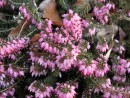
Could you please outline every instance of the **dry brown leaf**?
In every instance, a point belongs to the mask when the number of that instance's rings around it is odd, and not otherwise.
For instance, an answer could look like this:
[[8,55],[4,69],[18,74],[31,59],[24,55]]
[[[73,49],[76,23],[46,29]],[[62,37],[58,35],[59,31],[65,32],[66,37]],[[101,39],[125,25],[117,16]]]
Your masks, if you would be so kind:
[[38,41],[41,37],[41,35],[40,34],[36,34],[31,38],[30,43],[31,45],[37,42],[38,42]]
[[11,38],[18,36],[18,35],[20,31],[22,35],[26,29],[27,30],[29,26],[31,23],[31,19],[27,20],[25,18],[19,23],[21,24],[17,24],[19,25],[9,33],[8,37]]
[[56,8],[56,4],[55,0],[51,0],[46,6],[43,12],[43,18],[47,18],[51,20],[54,24],[55,25],[62,26],[62,22],[58,13],[57,9]]
[[75,4],[73,5],[77,5],[82,4],[84,0],[77,0]]

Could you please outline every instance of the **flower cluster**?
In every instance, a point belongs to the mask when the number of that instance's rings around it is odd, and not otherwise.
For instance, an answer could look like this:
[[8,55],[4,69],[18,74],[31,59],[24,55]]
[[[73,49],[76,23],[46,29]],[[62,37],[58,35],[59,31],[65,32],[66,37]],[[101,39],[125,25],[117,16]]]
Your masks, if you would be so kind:
[[79,62],[78,65],[79,70],[84,76],[88,76],[92,77],[90,76],[100,77],[104,77],[105,74],[109,71],[109,67],[107,63],[107,61],[104,56],[101,55],[100,58],[95,59],[97,60],[92,60],[86,59],[77,61]]
[[128,17],[130,17],[130,11],[128,11]]
[[113,47],[113,51],[120,54],[124,53],[125,49],[123,44],[121,42],[120,44],[118,40],[115,40],[116,45]]
[[78,88],[74,85],[71,85],[66,83],[62,84],[61,83],[57,83],[57,87],[55,88],[55,92],[58,98],[74,98],[76,94],[76,93],[75,89]]
[[9,86],[13,84],[14,83],[14,79],[10,77],[10,75],[4,67],[3,63],[1,61],[0,63],[0,88],[4,88]]
[[[113,69],[115,74],[116,74],[114,75],[113,80],[118,81],[118,82],[125,82],[126,79],[126,72],[128,72],[129,73],[130,72],[130,62],[128,62],[127,60],[124,59],[118,58],[117,60],[119,61],[117,62],[113,65]],[[119,59],[119,60],[118,59]]]
[[8,74],[11,74],[9,75],[15,78],[19,76],[24,76],[24,71],[18,70],[19,69],[15,70],[16,68],[15,69],[11,67],[13,66],[9,65],[8,70],[7,69]]
[[23,14],[26,19],[29,20],[31,17],[31,15],[30,15],[25,7],[25,4],[23,4],[23,5],[19,7],[19,11]]
[[3,93],[0,92],[0,97],[1,98],[13,97],[14,95],[15,90],[16,89],[13,88],[9,89],[5,92],[1,92]]
[[[33,74],[32,75],[38,76],[36,75],[42,75],[46,73],[45,69],[51,69],[53,72],[57,67],[62,71],[66,71],[70,69],[74,64],[77,56],[80,54],[79,46],[76,46],[70,41],[71,39],[70,35],[69,37],[69,32],[67,31],[63,28],[60,29],[58,28],[57,27],[55,31],[52,30],[52,22],[49,20],[44,20],[47,22],[47,26],[45,30],[40,33],[40,38],[35,46],[31,46],[37,48],[41,55],[36,55],[34,51],[32,51],[28,54],[30,54],[30,59],[32,62],[31,70],[29,71]],[[77,40],[77,38],[73,38],[73,40]],[[61,31],[61,30],[63,30],[62,34]],[[85,27],[85,22],[84,25]],[[78,15],[77,17],[79,17]]]
[[9,87],[9,86],[14,84],[14,82],[15,82],[13,78],[12,78],[8,75],[5,73],[6,74],[1,74],[0,79],[0,87],[3,88]]
[[97,7],[94,7],[93,13],[97,20],[103,24],[108,23],[108,18],[110,14],[110,9],[114,9],[115,7],[115,5],[110,3],[109,3],[105,5],[104,4],[101,8]]
[[[82,38],[82,34],[83,26],[87,27],[88,25],[88,23],[84,21],[79,17],[77,13],[75,13],[71,10],[70,9],[68,14],[64,14],[63,17],[64,17],[63,21],[63,25],[67,31],[71,33],[70,35],[73,35],[71,36],[75,38],[74,39],[80,40]],[[72,39],[74,38],[69,38],[71,39],[74,40]],[[69,36],[68,33],[67,36]]]
[[88,34],[87,35],[88,37],[91,36],[95,35],[96,31],[96,30],[95,26],[94,28],[89,28]]
[[[70,9],[67,14],[63,14],[62,18],[63,25],[58,27],[50,20],[47,19],[43,20],[38,16],[38,9],[36,9],[32,12],[28,6],[24,2],[19,8],[19,10],[27,24],[30,22],[27,32],[31,32],[28,34],[21,38],[21,30],[18,37],[9,41],[3,40],[5,41],[0,40],[0,98],[4,98],[9,97],[13,98],[18,96],[19,92],[19,89],[26,90],[22,93],[25,93],[24,97],[31,98],[49,98],[53,97],[60,98],[74,98],[83,96],[83,93],[86,93],[87,97],[88,98],[92,97],[92,94],[98,98],[94,92],[93,93],[94,89],[101,92],[100,96],[104,98],[130,98],[130,92],[129,79],[130,67],[129,57],[126,54],[122,55],[125,51],[125,44],[121,41],[116,40],[116,33],[113,28],[110,30],[111,25],[111,21],[109,22],[109,17],[113,18],[110,14],[110,9],[115,9],[115,5],[112,2],[107,4],[108,0],[93,0],[96,1],[92,5],[96,5],[88,11],[88,13],[85,12],[87,17],[83,19],[76,13]],[[114,31],[110,35],[111,38],[109,40],[105,40],[105,33],[103,34],[104,36],[99,36],[100,30],[107,31]],[[5,0],[0,0],[0,7],[3,7]],[[52,4],[51,0],[45,0],[41,3],[50,3]],[[74,5],[76,6],[85,1],[84,0],[79,1]],[[91,6],[91,0],[87,0],[87,5]],[[37,7],[35,0],[33,0],[35,7]],[[116,8],[119,13],[121,9]],[[79,82],[79,91],[78,88],[77,82]],[[8,1],[12,4],[16,2]],[[125,55],[129,59],[125,60]],[[119,56],[121,58],[114,58]],[[24,23],[22,29],[24,29]],[[25,81],[21,80],[25,78]],[[100,22],[102,23],[98,23],[97,20]],[[46,14],[44,9],[44,14]],[[104,84],[104,79],[106,81]],[[99,3],[99,7],[97,7]],[[128,12],[128,16],[130,16]],[[107,23],[110,25],[109,27]],[[30,92],[26,91],[29,90]]]
[[99,58],[97,58],[98,64],[97,63],[97,68],[95,72],[95,76],[98,77],[104,77],[107,72],[109,71],[109,67],[107,61],[105,57],[101,55],[101,57]]
[[5,0],[0,0],[0,8],[4,6],[6,4]]
[[10,55],[11,54],[17,53],[18,52],[24,48],[25,48],[29,41],[28,38],[18,38],[14,39],[10,42],[4,43],[4,44],[0,46],[0,58],[3,58]]
[[97,66],[97,62],[93,60],[89,63],[91,64],[82,64],[85,62],[81,61],[80,60],[78,67],[79,65],[79,71],[85,76],[92,76],[96,70]]
[[32,84],[28,87],[29,91],[35,93],[35,98],[50,98],[51,94],[53,90],[53,87],[45,85],[44,84],[37,81],[32,82],[34,83],[30,83]]
[[109,48],[107,43],[102,44],[98,43],[96,47],[96,49],[102,52],[106,52]]
[[76,83],[72,85],[71,83],[71,85],[67,83],[56,83],[57,85],[55,89],[52,87],[44,84],[38,81],[33,81],[35,82],[31,83],[32,84],[28,87],[29,91],[35,93],[35,97],[38,98],[50,98],[52,94],[53,94],[59,98],[74,98],[76,94],[76,91],[75,91],[77,88],[77,83]]
[[106,82],[101,84],[101,86],[102,90],[101,90],[103,93],[103,98],[129,98],[130,96],[129,97],[130,92],[129,91],[129,87],[116,87],[112,86],[111,81],[110,79],[106,79]]

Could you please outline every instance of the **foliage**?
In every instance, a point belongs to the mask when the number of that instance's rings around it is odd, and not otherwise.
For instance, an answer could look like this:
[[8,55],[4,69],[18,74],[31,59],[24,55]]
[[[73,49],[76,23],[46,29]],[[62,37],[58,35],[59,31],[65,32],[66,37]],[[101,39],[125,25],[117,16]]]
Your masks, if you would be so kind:
[[[41,8],[38,4],[39,0],[0,0],[0,68],[0,98],[14,98],[12,97],[21,98],[88,98],[130,98],[130,92],[129,88],[130,82],[129,76],[130,72],[130,24],[130,10],[129,3],[130,5],[130,0],[45,0]],[[39,9],[43,9],[39,13]],[[54,5],[50,6],[47,5]]]

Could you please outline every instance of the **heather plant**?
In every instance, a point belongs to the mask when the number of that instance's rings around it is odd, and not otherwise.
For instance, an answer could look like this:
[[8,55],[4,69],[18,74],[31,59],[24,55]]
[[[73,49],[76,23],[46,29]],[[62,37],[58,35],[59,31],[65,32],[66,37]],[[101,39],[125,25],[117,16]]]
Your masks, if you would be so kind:
[[128,5],[130,4],[129,0],[123,0],[125,1],[117,0],[64,0],[44,0],[40,3],[37,3],[41,0],[0,0],[0,12],[1,10],[0,19],[0,38],[0,98],[130,98],[130,81],[129,77],[130,69],[130,57],[129,53],[130,37],[129,39],[130,26],[128,25],[130,22],[130,9]]

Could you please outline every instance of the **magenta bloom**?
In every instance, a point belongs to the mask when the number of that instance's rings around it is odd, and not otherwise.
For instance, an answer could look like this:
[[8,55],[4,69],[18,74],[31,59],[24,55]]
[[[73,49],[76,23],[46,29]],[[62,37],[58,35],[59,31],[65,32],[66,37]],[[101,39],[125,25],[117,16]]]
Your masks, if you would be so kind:
[[17,39],[13,39],[11,42],[7,42],[7,44],[5,45],[0,46],[0,57],[3,58],[10,55],[11,54],[15,53],[21,50],[26,47],[29,41],[29,39],[27,38],[15,38]]
[[2,7],[6,4],[5,0],[0,0],[0,7]]
[[[115,64],[113,64],[113,69],[115,74],[116,74],[114,75],[113,80],[118,81],[118,82],[125,82],[126,79],[126,72],[130,73],[130,62],[128,62],[127,60],[124,59],[121,59],[121,58],[117,58],[117,62]],[[119,62],[117,63],[117,62]]]
[[[108,22],[108,17],[110,14],[110,9],[114,9],[115,7],[115,5],[110,3],[106,3],[108,4],[102,6],[101,8],[95,7],[94,8],[93,13],[97,20],[103,24],[109,23]],[[101,0],[103,1],[105,0]]]
[[72,36],[71,35],[72,39],[79,40],[82,38],[82,33],[83,27],[88,27],[87,21],[86,23],[85,20],[81,21],[81,18],[77,15],[79,14],[75,13],[71,10],[70,9],[68,14],[64,14],[63,17],[64,17],[63,22],[63,27],[69,32],[67,33],[71,32],[70,36],[71,34]]
[[97,66],[97,62],[93,60],[89,63],[91,64],[84,64],[81,60],[79,63],[78,68],[79,66],[79,71],[85,76],[93,76]]
[[44,85],[44,84],[37,81],[32,82],[34,83],[30,83],[32,84],[28,87],[29,91],[35,93],[35,97],[38,98],[50,98],[51,94],[53,90],[53,87]]
[[109,64],[108,66],[107,61],[106,59],[102,54],[99,59],[98,57],[96,60],[98,62],[97,65],[95,72],[95,76],[98,77],[104,77],[105,75],[109,70]]
[[20,70],[16,69],[18,70],[14,69],[10,64],[10,66],[7,71],[10,76],[17,78],[19,76],[24,76],[24,71]]
[[58,98],[75,98],[76,93],[75,89],[77,88],[73,85],[67,84],[68,83],[60,84],[62,83],[57,83],[57,87],[55,88],[55,92]]
[[19,11],[23,14],[26,19],[29,20],[31,17],[30,13],[29,13],[25,7],[25,5],[23,5],[19,7]]
[[96,47],[96,49],[102,52],[106,52],[109,48],[107,43],[103,44],[98,43]]
[[30,73],[33,74],[31,75],[36,77],[39,76],[47,74],[46,73],[45,69],[44,71],[42,67],[43,66],[37,66],[39,65],[34,66],[34,65],[30,67]]

